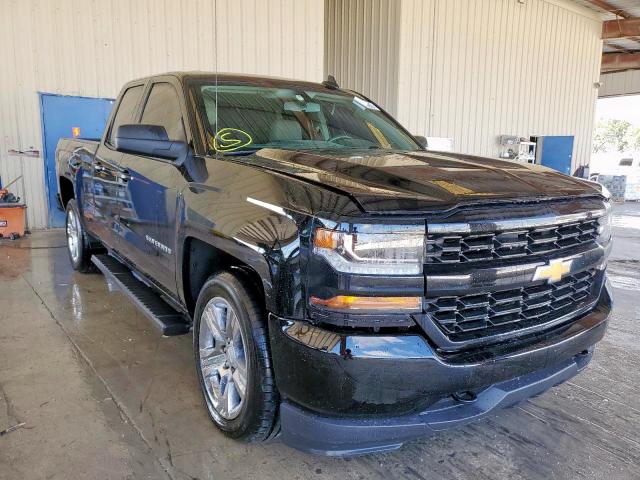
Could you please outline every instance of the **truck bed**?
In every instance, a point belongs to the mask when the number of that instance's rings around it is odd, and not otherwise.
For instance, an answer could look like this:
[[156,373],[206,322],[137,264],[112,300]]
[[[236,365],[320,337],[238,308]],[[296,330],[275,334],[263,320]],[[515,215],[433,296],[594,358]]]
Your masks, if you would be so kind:
[[61,138],[58,142],[56,149],[56,169],[58,178],[62,176],[66,177],[73,181],[75,172],[73,170],[77,168],[83,160],[88,161],[93,158],[98,148],[100,140],[96,139],[68,138]]

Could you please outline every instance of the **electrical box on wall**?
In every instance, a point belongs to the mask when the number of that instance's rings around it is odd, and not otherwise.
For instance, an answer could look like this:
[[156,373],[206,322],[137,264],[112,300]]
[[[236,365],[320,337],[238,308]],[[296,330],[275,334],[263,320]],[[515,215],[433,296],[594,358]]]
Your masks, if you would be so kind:
[[445,137],[427,137],[428,145],[428,150],[440,151],[447,152],[454,152],[454,142],[453,138]]
[[508,135],[501,135],[499,138],[499,142],[501,146],[500,158],[529,163],[534,163],[535,159],[536,144],[523,137]]

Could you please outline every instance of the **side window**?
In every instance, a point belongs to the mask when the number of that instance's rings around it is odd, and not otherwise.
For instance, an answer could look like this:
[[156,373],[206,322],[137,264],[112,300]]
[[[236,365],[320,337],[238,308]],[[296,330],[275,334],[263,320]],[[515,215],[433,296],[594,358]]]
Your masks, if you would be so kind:
[[141,123],[146,124],[163,126],[166,130],[170,140],[186,141],[186,137],[183,125],[179,101],[178,96],[173,86],[168,83],[156,83],[152,87],[142,115]]
[[115,145],[115,138],[117,131],[117,129],[120,125],[134,123],[135,119],[133,118],[136,107],[143,91],[143,85],[129,87],[124,93],[120,102],[109,133],[107,141],[110,145]]

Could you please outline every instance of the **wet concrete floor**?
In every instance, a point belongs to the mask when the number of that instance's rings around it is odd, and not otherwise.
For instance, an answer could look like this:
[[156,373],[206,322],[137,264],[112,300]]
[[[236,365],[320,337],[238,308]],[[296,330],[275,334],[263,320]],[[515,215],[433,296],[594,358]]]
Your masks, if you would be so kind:
[[609,267],[616,303],[606,338],[602,341],[589,368],[574,379],[525,404],[478,423],[426,439],[411,442],[397,452],[347,459],[323,458],[300,453],[281,444],[247,445],[226,438],[209,423],[196,381],[190,336],[163,338],[122,293],[110,292],[101,274],[79,274],[70,269],[62,231],[38,232],[19,242],[0,241],[0,432],[15,425],[16,429],[0,437],[0,479],[119,479],[123,478],[184,479],[434,479],[553,479],[640,479],[640,203],[615,206],[614,233],[616,243]]

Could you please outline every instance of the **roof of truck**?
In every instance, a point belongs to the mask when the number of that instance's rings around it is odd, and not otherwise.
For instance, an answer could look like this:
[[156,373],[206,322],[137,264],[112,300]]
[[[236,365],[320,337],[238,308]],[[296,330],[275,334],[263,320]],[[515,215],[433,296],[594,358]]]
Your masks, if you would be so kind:
[[257,85],[272,86],[272,85],[309,86],[327,88],[322,83],[278,77],[258,75],[233,73],[222,73],[198,71],[175,71],[152,75],[134,80],[131,82],[138,82],[164,76],[171,76],[183,81],[192,79],[197,80],[205,80],[209,79],[214,81],[217,77],[218,81],[227,82],[234,82],[249,83]]

